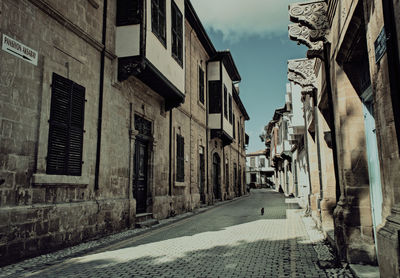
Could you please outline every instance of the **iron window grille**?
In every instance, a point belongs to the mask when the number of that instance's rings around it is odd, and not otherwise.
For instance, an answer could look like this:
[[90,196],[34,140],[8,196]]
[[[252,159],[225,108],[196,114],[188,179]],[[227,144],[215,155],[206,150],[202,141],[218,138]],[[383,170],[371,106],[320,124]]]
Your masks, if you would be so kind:
[[171,2],[171,12],[172,20],[171,18],[172,25],[171,23],[172,43],[172,57],[177,61],[179,65],[183,66],[183,18],[182,14],[177,6],[174,2],[173,0]]
[[152,23],[152,31],[156,36],[162,43],[165,47],[166,45],[166,21],[165,10],[166,12],[165,5],[165,0],[153,0],[151,1]]
[[82,156],[84,124],[85,88],[62,76],[53,73],[52,80],[52,91],[49,126],[48,148],[46,174],[80,176],[82,171]]
[[180,182],[184,182],[184,137],[180,135],[177,135],[177,166],[176,181]]

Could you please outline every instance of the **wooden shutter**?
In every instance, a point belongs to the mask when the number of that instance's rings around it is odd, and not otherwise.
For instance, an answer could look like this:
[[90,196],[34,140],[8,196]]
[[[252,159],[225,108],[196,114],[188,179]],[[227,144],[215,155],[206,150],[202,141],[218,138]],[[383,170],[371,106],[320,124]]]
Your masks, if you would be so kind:
[[204,104],[204,72],[201,68],[200,66],[199,69],[199,98],[200,102]]
[[176,179],[177,181],[182,182],[184,181],[184,137],[180,136],[182,135],[177,135],[177,175]]
[[232,123],[232,96],[229,95],[229,122]]
[[49,128],[48,150],[47,161],[47,166],[46,170],[47,174],[72,175],[77,176],[81,175],[82,156],[83,134],[84,111],[85,93],[85,88],[63,77],[53,73],[52,93],[51,102]]
[[232,119],[233,123],[233,138],[235,139],[236,138],[236,134],[235,121],[235,114],[232,114],[233,120]]
[[227,93],[227,89],[224,85],[224,114],[225,118],[228,118],[228,102]]
[[67,174],[81,176],[82,157],[83,137],[84,109],[85,97],[85,88],[79,85],[74,83],[73,86],[71,100],[71,120],[70,125],[69,148],[68,159],[67,163],[68,167]]
[[221,81],[209,81],[209,113],[222,113],[222,92],[221,88],[222,84]]

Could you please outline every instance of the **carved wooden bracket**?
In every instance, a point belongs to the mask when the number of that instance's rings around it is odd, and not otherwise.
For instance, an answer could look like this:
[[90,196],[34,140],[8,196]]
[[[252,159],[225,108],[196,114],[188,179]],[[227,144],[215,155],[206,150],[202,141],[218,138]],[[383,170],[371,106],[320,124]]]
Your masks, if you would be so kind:
[[317,57],[323,59],[323,45],[329,32],[329,24],[327,14],[327,4],[323,1],[309,1],[311,2],[297,3],[289,5],[289,10],[290,20],[295,23],[289,25],[289,35],[290,39],[302,44],[306,45],[309,49],[306,56],[311,59]]
[[134,57],[128,57],[126,58],[119,58],[118,65],[118,79],[120,82],[125,80],[131,75],[135,76],[139,74],[144,70],[146,66],[143,60],[142,59],[138,59]]

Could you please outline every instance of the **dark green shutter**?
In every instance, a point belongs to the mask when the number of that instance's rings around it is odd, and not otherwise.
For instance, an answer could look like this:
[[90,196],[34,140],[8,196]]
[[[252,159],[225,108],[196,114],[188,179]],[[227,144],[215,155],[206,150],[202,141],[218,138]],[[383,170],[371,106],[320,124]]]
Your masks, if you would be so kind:
[[46,170],[47,174],[72,175],[77,176],[81,175],[82,157],[83,135],[84,110],[85,94],[85,88],[63,77],[53,73],[51,104],[50,113],[48,146],[47,165]]
[[183,182],[184,180],[184,139],[181,135],[177,135],[177,175],[176,180],[179,182]]

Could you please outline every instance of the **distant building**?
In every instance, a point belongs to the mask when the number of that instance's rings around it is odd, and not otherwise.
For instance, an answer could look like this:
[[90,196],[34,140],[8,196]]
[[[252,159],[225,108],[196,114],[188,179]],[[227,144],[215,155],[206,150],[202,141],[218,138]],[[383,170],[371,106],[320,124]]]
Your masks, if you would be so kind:
[[265,187],[272,187],[273,185],[272,179],[274,172],[274,168],[270,167],[270,163],[266,156],[266,150],[261,150],[256,152],[246,154],[246,181],[247,185],[251,185],[251,186],[256,188]]

